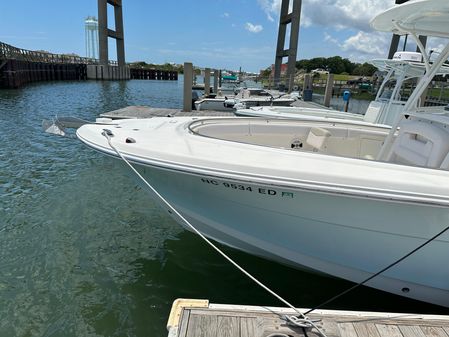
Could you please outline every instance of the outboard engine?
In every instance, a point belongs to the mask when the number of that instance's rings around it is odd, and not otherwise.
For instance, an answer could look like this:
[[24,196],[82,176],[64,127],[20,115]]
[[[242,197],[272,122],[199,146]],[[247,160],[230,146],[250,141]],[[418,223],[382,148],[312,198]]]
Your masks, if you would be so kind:
[[233,108],[236,103],[236,100],[232,98],[230,99],[225,99],[224,104],[225,107],[229,108]]
[[234,109],[239,110],[246,109],[246,104],[244,102],[240,102],[238,101],[233,107]]
[[195,103],[199,98],[200,97],[197,91],[193,90],[192,93],[192,110],[196,110]]

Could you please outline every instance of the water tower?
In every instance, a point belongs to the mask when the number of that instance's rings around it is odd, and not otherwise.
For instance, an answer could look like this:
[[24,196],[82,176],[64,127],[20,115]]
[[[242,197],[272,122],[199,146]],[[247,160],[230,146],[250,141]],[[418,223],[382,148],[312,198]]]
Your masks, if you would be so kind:
[[85,33],[86,53],[86,57],[95,59],[99,59],[99,45],[98,24],[98,20],[93,16],[88,16],[85,20]]

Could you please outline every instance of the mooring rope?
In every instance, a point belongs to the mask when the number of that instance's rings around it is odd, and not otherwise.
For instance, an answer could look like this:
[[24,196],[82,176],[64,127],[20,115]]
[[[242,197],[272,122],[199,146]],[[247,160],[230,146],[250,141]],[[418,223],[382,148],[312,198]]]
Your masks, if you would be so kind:
[[249,278],[273,296],[295,311],[301,318],[299,319],[291,319],[287,317],[287,321],[296,326],[304,328],[315,328],[323,337],[327,337],[316,325],[315,323],[306,316],[316,310],[334,301],[368,282],[401,262],[435,240],[449,230],[449,226],[448,226],[438,233],[414,249],[384,268],[360,282],[309,310],[304,313],[300,311],[286,300],[268,287],[247,271],[221,250],[208,239],[198,230],[183,216],[141,175],[111,142],[111,137],[113,134],[110,130],[104,129],[102,134],[107,138],[109,145],[118,155],[151,190],[157,197],[191,229],[215,250],[239,270]]
[[175,214],[193,231],[199,236],[216,251],[235,267],[245,275],[273,296],[293,310],[302,318],[300,319],[286,319],[293,325],[303,328],[315,328],[323,337],[327,337],[323,331],[310,319],[307,317],[299,310],[282,297],[276,293],[250,273],[242,267],[207,238],[198,230],[165,199],[133,166],[112,143],[111,135],[113,136],[112,130],[104,129],[102,134],[107,140],[109,145],[117,154],[132,170],[144,183],[167,207]]

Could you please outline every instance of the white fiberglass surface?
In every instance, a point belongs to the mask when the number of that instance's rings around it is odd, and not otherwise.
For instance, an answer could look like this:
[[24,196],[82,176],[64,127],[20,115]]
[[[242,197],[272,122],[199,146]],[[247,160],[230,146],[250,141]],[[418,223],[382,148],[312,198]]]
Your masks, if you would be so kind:
[[371,159],[375,158],[388,132],[385,128],[355,125],[318,122],[304,122],[264,120],[253,119],[245,120],[220,120],[222,121],[206,120],[191,124],[191,131],[199,135],[218,139],[249,144],[287,149],[294,151],[304,151],[356,158]]
[[438,37],[449,37],[449,2],[446,0],[417,0],[393,7],[373,19],[371,23],[372,27],[377,30],[398,33],[400,34],[413,32],[418,35],[430,35]]

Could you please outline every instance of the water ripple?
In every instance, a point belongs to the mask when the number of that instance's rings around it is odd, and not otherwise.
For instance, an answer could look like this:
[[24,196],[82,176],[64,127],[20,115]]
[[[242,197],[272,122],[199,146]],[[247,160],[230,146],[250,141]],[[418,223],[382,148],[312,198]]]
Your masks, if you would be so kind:
[[[146,105],[177,108],[181,106],[182,82],[133,81],[123,82],[65,82],[31,85],[19,90],[0,90],[0,220],[0,336],[166,336],[165,324],[172,301],[178,297],[208,298],[215,302],[273,305],[280,305],[237,272],[195,236],[183,230],[164,214],[121,169],[118,163],[87,148],[75,140],[47,135],[41,131],[41,120],[59,115],[70,115],[91,120],[101,113],[130,105]],[[241,263],[299,306],[311,306],[347,287],[347,282],[295,270],[227,249]],[[438,308],[423,305],[369,289],[364,289],[334,305],[339,308],[396,311],[445,312]]]

